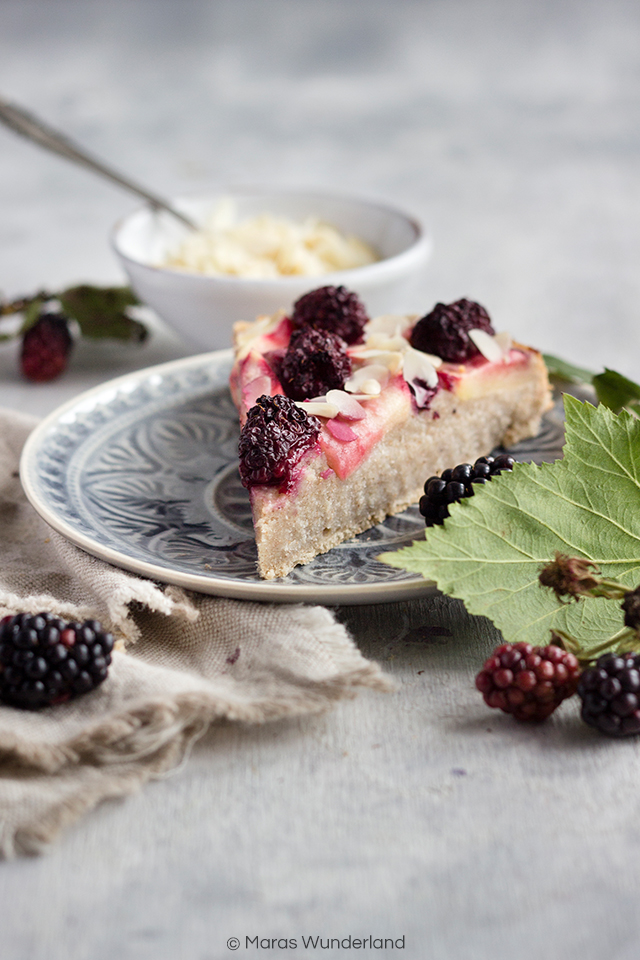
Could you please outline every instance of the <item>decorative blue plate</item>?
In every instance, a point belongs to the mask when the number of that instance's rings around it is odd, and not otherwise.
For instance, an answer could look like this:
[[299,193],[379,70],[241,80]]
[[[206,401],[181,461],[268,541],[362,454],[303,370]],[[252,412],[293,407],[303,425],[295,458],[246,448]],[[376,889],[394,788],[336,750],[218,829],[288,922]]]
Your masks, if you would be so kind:
[[[227,386],[233,353],[229,350],[174,361],[118,378],[82,394],[47,417],[29,437],[21,462],[21,479],[29,501],[48,524],[85,551],[142,576],[204,593],[264,601],[342,604],[377,603],[434,593],[435,585],[418,576],[395,569],[375,559],[382,552],[406,546],[424,533],[424,521],[414,506],[277,580],[260,580],[256,567],[257,558],[248,495],[240,482],[237,466],[238,420]],[[523,442],[511,452],[519,459],[539,461],[560,457],[563,432],[561,416],[552,410],[536,440]]]

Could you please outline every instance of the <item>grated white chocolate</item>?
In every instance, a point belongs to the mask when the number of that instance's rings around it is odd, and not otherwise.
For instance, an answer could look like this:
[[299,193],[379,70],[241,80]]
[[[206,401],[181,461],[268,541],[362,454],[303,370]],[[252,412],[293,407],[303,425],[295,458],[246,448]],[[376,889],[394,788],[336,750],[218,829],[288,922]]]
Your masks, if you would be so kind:
[[346,235],[333,226],[314,217],[308,217],[300,222],[266,212],[254,217],[239,220],[236,206],[230,198],[225,198],[217,206],[202,228],[189,234],[178,248],[165,259],[163,266],[211,276],[233,276],[251,278],[275,278],[285,276],[318,276],[336,271],[356,268],[376,262],[380,258],[371,246],[355,236]]

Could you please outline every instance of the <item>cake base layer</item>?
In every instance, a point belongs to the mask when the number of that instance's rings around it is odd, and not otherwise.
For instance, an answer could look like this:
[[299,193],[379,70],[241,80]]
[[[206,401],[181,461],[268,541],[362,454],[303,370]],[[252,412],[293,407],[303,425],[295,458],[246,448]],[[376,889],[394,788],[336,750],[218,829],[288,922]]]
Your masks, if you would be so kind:
[[506,379],[497,392],[471,399],[462,399],[453,392],[440,390],[429,410],[413,413],[406,421],[391,429],[373,448],[367,457],[346,480],[341,480],[329,469],[324,455],[315,456],[305,463],[299,486],[293,496],[283,496],[273,487],[254,487],[251,493],[260,577],[267,579],[285,576],[297,565],[306,563],[340,543],[419,501],[426,478],[458,463],[471,462],[500,445],[508,446],[538,433],[542,414],[550,407],[548,380],[541,356],[535,355],[533,367],[526,381],[518,376],[511,385]]

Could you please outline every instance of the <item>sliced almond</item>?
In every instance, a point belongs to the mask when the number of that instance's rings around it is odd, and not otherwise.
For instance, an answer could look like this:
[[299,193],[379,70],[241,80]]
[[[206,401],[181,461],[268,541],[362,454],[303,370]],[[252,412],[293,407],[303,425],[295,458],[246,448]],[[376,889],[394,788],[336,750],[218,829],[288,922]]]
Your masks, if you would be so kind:
[[357,354],[351,353],[352,359],[356,361],[366,361],[370,360],[387,368],[392,375],[398,374],[402,367],[402,362],[403,352],[396,350],[395,351],[375,350],[371,349]]
[[503,348],[496,342],[495,337],[480,329],[475,328],[468,331],[469,337],[485,358],[491,362],[497,362],[501,360],[503,356]]
[[357,368],[346,383],[344,388],[347,392],[352,393],[362,392],[367,393],[372,392],[368,389],[364,389],[363,384],[370,380],[377,380],[381,388],[385,386],[388,382],[390,375],[389,368],[381,364],[368,364],[364,366]]
[[444,362],[441,357],[427,353],[422,353],[427,359],[432,366],[436,369],[440,368]]
[[435,366],[428,355],[409,346],[404,355],[403,370],[403,377],[407,383],[414,383],[414,381],[420,381],[428,387],[432,388],[438,386],[438,375]]
[[504,355],[508,354],[512,346],[512,337],[510,333],[506,331],[502,331],[497,333],[494,337],[495,342],[501,347]]
[[416,316],[400,314],[384,314],[371,319],[365,327],[365,335],[368,339],[369,335],[380,333],[389,336],[396,336],[404,331],[415,322]]
[[367,338],[365,343],[357,346],[351,347],[349,352],[355,356],[366,356],[369,351],[381,351],[385,352],[394,351],[403,351],[406,347],[408,342],[406,338],[401,335],[391,336],[376,333]]
[[329,403],[334,405],[338,408],[339,414],[342,418],[355,421],[363,419],[367,414],[361,405],[353,396],[342,390],[329,390],[326,398]]
[[338,416],[339,409],[335,404],[327,402],[307,401],[296,401],[296,405],[310,415],[316,416],[328,419],[332,419]]
[[382,386],[378,380],[374,379],[369,379],[360,384],[360,388],[362,392],[372,398],[380,395],[382,390]]
[[[349,393],[349,396],[361,403],[365,401],[373,399],[375,395],[376,397],[380,393],[372,394],[361,393],[359,394],[353,393]],[[379,385],[378,381],[371,381],[374,382]]]
[[286,314],[285,310],[279,310],[271,315],[262,315],[257,317],[255,321],[238,321],[233,327],[234,339],[238,353],[238,358],[241,359],[250,351],[252,343],[259,337],[266,335],[274,330]]

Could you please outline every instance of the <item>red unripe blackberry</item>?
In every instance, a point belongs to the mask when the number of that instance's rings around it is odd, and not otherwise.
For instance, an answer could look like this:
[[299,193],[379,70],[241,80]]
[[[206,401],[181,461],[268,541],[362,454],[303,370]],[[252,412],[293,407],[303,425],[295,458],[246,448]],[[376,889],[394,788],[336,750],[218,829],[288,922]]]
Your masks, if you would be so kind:
[[610,653],[600,657],[594,666],[585,670],[582,675],[578,688],[578,693],[582,701],[581,717],[587,724],[612,737],[622,737],[640,734],[640,653],[630,652],[619,655]]
[[292,399],[299,401],[321,396],[331,389],[342,389],[352,370],[351,361],[346,351],[346,344],[340,336],[327,331],[305,327],[293,332],[286,353],[279,364],[278,375],[285,394]]
[[419,509],[425,520],[426,526],[441,524],[449,515],[449,504],[474,495],[474,485],[483,484],[504,471],[511,472],[515,461],[510,455],[500,455],[496,457],[481,457],[473,464],[461,464],[446,470],[439,476],[430,477],[424,484],[424,495],[419,502]]
[[262,484],[281,485],[286,489],[293,478],[295,468],[304,454],[316,444],[320,429],[320,420],[308,414],[287,397],[279,395],[272,396],[262,395],[249,411],[239,441],[240,474],[243,485],[248,488]]
[[431,312],[417,322],[413,329],[410,340],[411,346],[418,350],[436,355],[449,362],[463,363],[481,354],[468,335],[471,329],[479,329],[491,335],[495,334],[489,315],[483,306],[473,301],[462,299],[448,305],[438,302]]
[[326,286],[307,293],[296,301],[291,318],[294,328],[310,327],[339,335],[348,345],[362,342],[364,326],[369,319],[364,305],[356,294],[343,286]]
[[21,369],[25,377],[34,382],[47,382],[56,378],[65,370],[73,343],[67,319],[64,315],[55,313],[44,313],[23,333],[20,360]]
[[66,622],[50,613],[44,612],[36,615],[22,614],[4,617],[0,622],[0,702],[13,706],[33,710],[72,699],[95,688],[106,679],[114,643],[112,634],[104,631],[99,621]]
[[562,701],[576,692],[580,675],[580,667],[576,657],[557,646],[535,647],[522,641],[521,643],[500,645],[487,660],[476,678],[476,687],[483,695],[485,702],[491,707],[500,709],[522,721],[541,721],[550,715]]

